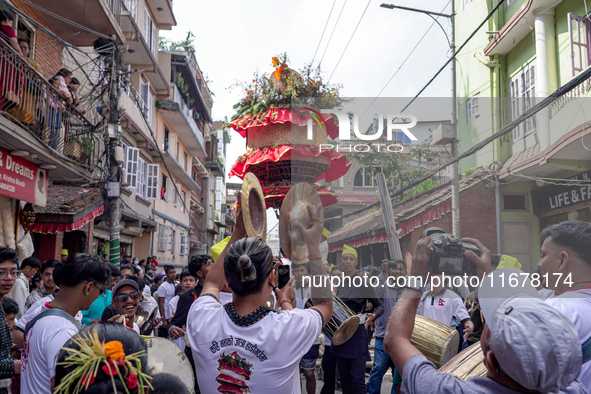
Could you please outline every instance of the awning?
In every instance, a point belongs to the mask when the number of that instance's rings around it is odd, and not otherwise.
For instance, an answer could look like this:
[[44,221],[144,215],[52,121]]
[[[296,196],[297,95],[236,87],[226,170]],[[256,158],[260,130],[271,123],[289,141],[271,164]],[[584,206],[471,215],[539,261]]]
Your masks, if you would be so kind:
[[[398,238],[401,238],[411,232],[416,228],[423,226],[440,218],[447,213],[451,211],[451,200],[443,203],[436,207],[402,223],[398,226],[399,230]],[[346,241],[346,245],[353,247],[359,247],[379,243],[387,243],[387,235],[384,229],[381,229],[383,233],[365,237],[359,239]],[[333,252],[338,250],[342,250],[343,244],[334,245],[329,247],[329,252]]]
[[105,209],[102,194],[100,188],[86,188],[75,185],[54,185],[48,188],[47,203],[45,207],[35,207],[36,214],[35,223],[30,232],[49,234],[54,234],[60,232],[67,232],[77,230],[95,218],[103,213]]
[[[347,245],[354,248],[380,243],[387,243],[387,235],[384,233],[378,235],[367,237],[357,240],[352,241],[347,243]],[[329,248],[329,252],[334,252],[338,250],[342,250],[344,245],[338,245]]]
[[74,222],[70,223],[35,223],[31,231],[32,232],[46,234],[54,234],[60,232],[67,232],[76,230],[80,228],[96,217],[104,212],[104,205],[96,209],[79,219]]

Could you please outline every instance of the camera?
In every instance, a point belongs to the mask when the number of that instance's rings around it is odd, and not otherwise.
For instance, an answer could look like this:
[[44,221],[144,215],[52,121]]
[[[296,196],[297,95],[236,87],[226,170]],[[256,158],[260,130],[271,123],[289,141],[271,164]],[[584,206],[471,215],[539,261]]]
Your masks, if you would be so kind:
[[464,252],[468,250],[472,251],[480,257],[481,251],[475,244],[467,242],[462,242],[456,238],[453,234],[443,233],[435,233],[428,235],[435,240],[432,249],[429,265],[432,275],[437,275],[444,274],[450,276],[455,276],[467,274],[469,276],[476,275],[477,273],[475,264],[464,256]]

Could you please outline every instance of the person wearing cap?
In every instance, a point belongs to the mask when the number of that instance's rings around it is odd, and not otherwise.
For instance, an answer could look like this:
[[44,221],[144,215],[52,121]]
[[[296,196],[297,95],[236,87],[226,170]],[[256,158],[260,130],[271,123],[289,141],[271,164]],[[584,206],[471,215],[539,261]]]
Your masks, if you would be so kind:
[[328,229],[324,228],[322,232],[322,234],[321,241],[319,246],[322,259],[323,262],[326,262],[328,257],[329,249],[328,241],[327,240],[331,233]]
[[61,254],[61,259],[64,263],[68,258],[69,254],[67,249],[62,249]]
[[[349,277],[351,281],[345,281],[337,290],[337,295],[352,311],[360,316],[360,325],[352,337],[342,345],[331,345],[331,352],[337,357],[337,366],[341,380],[343,393],[365,393],[367,389],[365,381],[365,368],[368,350],[367,335],[367,330],[370,324],[384,313],[384,307],[373,288],[365,285],[363,280],[361,286],[354,285],[354,278],[362,275],[357,271],[358,255],[356,249],[344,244],[341,259],[345,276]],[[366,313],[366,306],[368,299],[374,307],[373,313]]]
[[[559,223],[546,228],[539,234],[542,245],[538,267],[543,272],[542,283],[554,292],[545,301],[566,316],[574,325],[578,333],[581,347],[591,348],[591,294],[591,224],[585,222],[572,220]],[[493,265],[485,253],[480,257],[471,252],[467,251],[466,256],[475,263],[479,271],[478,275],[493,272]],[[591,391],[591,360],[583,363],[580,374],[578,378],[589,391]],[[463,238],[462,241],[474,242],[482,250],[489,251],[479,240],[470,238]],[[559,330],[556,335],[561,335]],[[533,285],[539,285],[538,281]]]
[[124,254],[122,257],[123,261],[122,264],[132,264],[132,256],[128,254]]
[[140,331],[139,327],[134,320],[140,303],[141,294],[139,286],[137,282],[131,279],[125,279],[117,283],[117,284],[113,289],[113,295],[112,304],[118,315],[125,316],[125,326],[133,330],[139,335]]
[[[465,382],[449,374],[440,372],[411,342],[416,312],[420,299],[422,286],[428,276],[430,254],[433,241],[429,236],[418,241],[413,258],[410,276],[419,279],[407,281],[407,285],[392,313],[398,318],[389,320],[385,340],[385,349],[402,375],[402,392],[413,393],[438,392],[469,393],[518,393],[522,392],[587,393],[585,387],[576,379],[581,367],[581,354],[578,336],[571,322],[537,297],[537,293],[529,281],[519,281],[520,287],[512,288],[502,281],[501,275],[518,275],[521,271],[515,268],[507,268],[493,272],[492,276],[485,277],[478,293],[485,321],[481,344],[487,373],[486,377],[470,377]],[[484,258],[490,258],[490,251],[481,249]]]

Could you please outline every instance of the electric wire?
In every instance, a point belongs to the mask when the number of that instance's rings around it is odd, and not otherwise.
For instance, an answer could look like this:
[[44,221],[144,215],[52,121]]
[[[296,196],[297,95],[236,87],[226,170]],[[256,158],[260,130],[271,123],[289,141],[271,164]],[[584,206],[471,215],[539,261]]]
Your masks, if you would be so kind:
[[334,0],[330,11],[327,19],[322,33],[316,49],[312,60],[311,63],[313,63],[317,54],[319,48],[321,44],[323,38],[331,16],[335,5],[336,4],[336,0]]
[[356,32],[372,0],[368,0],[368,2],[356,26],[343,51],[329,78],[328,77],[327,83],[329,83],[331,79],[339,65],[342,59],[348,48],[350,43],[355,35]]
[[327,50],[329,46],[332,39],[334,33],[339,22],[344,9],[346,5],[348,0],[345,0],[345,1],[338,16],[335,24],[332,31],[325,48],[319,63],[319,67],[321,65]]

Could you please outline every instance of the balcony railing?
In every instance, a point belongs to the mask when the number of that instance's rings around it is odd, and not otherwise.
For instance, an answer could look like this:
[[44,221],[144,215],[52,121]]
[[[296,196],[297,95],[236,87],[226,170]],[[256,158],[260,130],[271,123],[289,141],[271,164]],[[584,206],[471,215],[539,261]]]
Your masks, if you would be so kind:
[[102,139],[94,133],[94,127],[79,110],[68,104],[65,98],[19,55],[11,48],[0,44],[0,114],[9,119],[38,138],[52,150],[62,156],[66,156],[92,169],[96,164],[103,146]]
[[132,16],[133,20],[137,22],[137,16],[138,0],[123,0],[123,4],[125,8],[130,14]]
[[199,129],[192,116],[191,112],[187,106],[183,98],[181,93],[176,85],[174,85],[174,90],[173,97],[174,101],[180,105],[180,109],[191,129],[202,147],[206,147],[205,146],[203,135]]
[[107,6],[113,15],[118,24],[120,24],[121,18],[121,11],[122,1],[120,0],[104,0],[107,5]]

